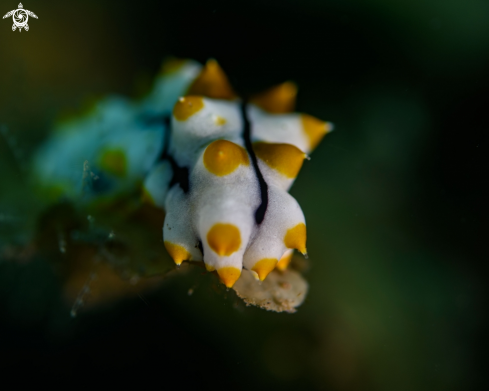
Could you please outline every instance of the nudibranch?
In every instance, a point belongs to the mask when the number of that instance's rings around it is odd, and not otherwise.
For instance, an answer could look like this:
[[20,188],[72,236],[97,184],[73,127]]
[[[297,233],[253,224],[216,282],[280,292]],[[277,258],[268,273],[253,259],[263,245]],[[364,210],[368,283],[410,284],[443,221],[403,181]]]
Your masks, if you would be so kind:
[[[238,280],[244,267],[262,282],[273,269],[286,270],[294,249],[306,255],[306,225],[303,213],[298,203],[288,192],[309,154],[332,128],[331,124],[305,114],[293,113],[297,88],[292,82],[286,82],[250,99],[242,99],[235,93],[223,71],[215,60],[210,60],[203,66],[191,60],[167,61],[150,94],[138,103],[113,96],[100,102],[88,116],[60,125],[58,131],[37,153],[34,164],[37,179],[54,194],[75,197],[83,193],[83,202],[93,203],[115,199],[122,194],[140,191],[142,200],[164,210],[163,239],[166,249],[177,265],[185,261],[202,261],[208,271],[216,271],[221,281],[229,288]],[[81,176],[80,169],[85,163],[85,172]]]

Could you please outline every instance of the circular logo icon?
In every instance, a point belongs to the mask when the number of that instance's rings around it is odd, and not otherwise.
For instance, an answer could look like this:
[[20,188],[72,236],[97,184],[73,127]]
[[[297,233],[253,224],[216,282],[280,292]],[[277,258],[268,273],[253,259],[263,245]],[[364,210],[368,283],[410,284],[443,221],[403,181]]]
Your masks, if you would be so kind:
[[24,27],[27,23],[28,19],[28,15],[26,11],[23,9],[18,9],[14,12],[13,16],[13,20],[14,24],[18,27]]

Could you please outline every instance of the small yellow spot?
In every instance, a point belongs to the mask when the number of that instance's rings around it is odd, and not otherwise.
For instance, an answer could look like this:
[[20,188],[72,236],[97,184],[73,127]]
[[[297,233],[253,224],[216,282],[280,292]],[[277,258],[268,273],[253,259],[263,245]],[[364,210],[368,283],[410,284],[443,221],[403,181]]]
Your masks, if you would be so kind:
[[281,271],[285,271],[290,263],[292,259],[293,253],[293,251],[286,251],[286,252],[281,258],[278,263],[277,262],[276,268]]
[[297,92],[297,86],[292,82],[284,82],[284,83],[277,85],[262,93],[257,95],[251,99],[251,103],[253,103],[264,110],[268,112],[277,114],[290,112],[294,111]]
[[194,81],[186,94],[193,95],[202,95],[210,98],[231,100],[237,97],[236,96],[224,72],[217,62],[216,60],[209,59],[199,75]]
[[121,177],[125,177],[127,170],[127,162],[126,155],[124,151],[120,149],[105,149],[101,154],[99,162],[101,168],[106,171],[116,176]]
[[212,272],[215,271],[215,268],[212,266],[206,263],[205,266],[205,267],[208,272]]
[[295,227],[288,229],[284,238],[284,243],[287,248],[299,250],[302,254],[306,254],[307,250],[306,249],[306,227],[304,223],[298,223]]
[[315,148],[326,134],[331,130],[329,124],[316,118],[306,114],[301,114],[301,120],[304,132],[307,136],[311,150]]
[[235,267],[224,267],[217,270],[217,272],[221,281],[225,284],[227,288],[231,288],[238,279],[240,277],[241,271],[241,270]]
[[204,106],[204,102],[202,96],[186,96],[180,98],[175,105],[173,109],[173,115],[177,120],[181,121],[185,121],[193,115],[201,110]]
[[274,258],[266,258],[259,261],[255,264],[251,270],[257,273],[259,280],[262,281],[266,278],[269,273],[274,269],[278,262],[278,260]]
[[227,122],[227,120],[221,116],[215,115],[213,118],[215,124],[219,126],[222,126],[226,124]]
[[232,254],[237,251],[240,247],[241,243],[241,237],[239,229],[235,225],[222,223],[217,223],[210,229],[207,235],[207,241],[210,247],[220,256],[228,256]]
[[183,66],[187,61],[188,60],[176,58],[167,58],[163,63],[161,69],[160,74],[165,75],[167,75],[176,72],[182,68]]
[[179,265],[185,260],[191,260],[191,255],[183,246],[169,242],[170,241],[164,241],[164,243],[165,247],[172,258],[177,265]]
[[146,203],[150,205],[155,205],[154,199],[146,188],[143,188],[141,196],[141,201],[142,203]]
[[257,156],[262,160],[270,167],[278,171],[282,174],[289,178],[295,178],[300,170],[304,161],[306,154],[296,147],[290,144],[274,144],[261,142],[257,142],[252,146]]
[[203,156],[203,162],[208,171],[218,176],[224,176],[229,174],[236,170],[241,165],[249,165],[249,159],[246,151],[238,145],[226,140],[216,140],[209,145],[206,149]]

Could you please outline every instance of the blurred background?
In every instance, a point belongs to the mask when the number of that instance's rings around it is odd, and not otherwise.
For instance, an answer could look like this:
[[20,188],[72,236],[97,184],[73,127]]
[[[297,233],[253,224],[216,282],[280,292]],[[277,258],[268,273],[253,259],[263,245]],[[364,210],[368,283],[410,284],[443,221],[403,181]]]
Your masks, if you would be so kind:
[[[74,319],[70,318],[71,304],[62,298],[60,278],[47,259],[37,257],[25,262],[0,259],[0,356],[2,377],[13,374],[21,382],[30,377],[40,381],[69,380],[94,385],[94,376],[109,378],[114,385],[132,378],[170,388],[172,382],[184,388],[354,390],[477,390],[483,385],[487,322],[488,186],[489,2],[482,0],[349,0],[145,1],[141,2],[29,0],[23,6],[40,17],[29,20],[30,32],[11,32],[11,17],[0,22],[0,197],[0,231],[5,238],[16,215],[30,213],[33,197],[19,195],[30,153],[46,138],[55,121],[63,115],[82,111],[85,103],[113,92],[136,98],[148,91],[166,55],[199,60],[217,59],[238,91],[246,95],[290,79],[299,84],[298,110],[332,122],[337,126],[312,155],[291,191],[303,208],[308,225],[309,268],[304,274],[310,285],[309,297],[296,314],[278,314],[244,306],[234,293],[199,285],[199,272],[167,280],[158,289],[83,311]],[[0,15],[18,7],[16,2],[2,0]]]

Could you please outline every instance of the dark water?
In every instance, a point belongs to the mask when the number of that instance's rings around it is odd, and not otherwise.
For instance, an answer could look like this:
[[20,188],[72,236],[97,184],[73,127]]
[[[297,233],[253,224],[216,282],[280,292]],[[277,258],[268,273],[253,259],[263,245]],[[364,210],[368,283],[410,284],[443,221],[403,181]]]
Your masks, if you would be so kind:
[[[97,375],[122,385],[129,378],[169,388],[172,381],[184,388],[376,390],[477,390],[483,383],[486,308],[488,163],[487,97],[489,93],[489,3],[484,1],[281,1],[220,1],[72,2],[31,0],[23,6],[37,14],[40,19],[29,18],[30,31],[12,32],[10,18],[0,23],[0,124],[5,134],[0,142],[0,231],[3,243],[11,239],[12,225],[21,234],[37,221],[24,216],[36,213],[36,206],[23,200],[22,183],[29,155],[48,133],[54,121],[62,115],[83,111],[84,103],[112,92],[137,97],[147,91],[165,56],[189,57],[204,62],[210,57],[218,60],[239,92],[246,95],[290,79],[299,85],[298,110],[334,122],[336,131],[327,136],[304,167],[291,192],[303,208],[308,224],[309,270],[304,273],[311,285],[308,299],[295,315],[274,314],[246,307],[230,292],[209,287],[198,273],[167,281],[161,288],[143,295],[122,299],[70,318],[71,303],[64,301],[60,278],[47,259],[36,257],[30,262],[0,262],[0,340],[1,372],[19,379],[60,380],[93,385]],[[2,3],[2,12],[7,13],[15,4]]]

